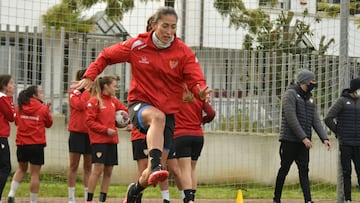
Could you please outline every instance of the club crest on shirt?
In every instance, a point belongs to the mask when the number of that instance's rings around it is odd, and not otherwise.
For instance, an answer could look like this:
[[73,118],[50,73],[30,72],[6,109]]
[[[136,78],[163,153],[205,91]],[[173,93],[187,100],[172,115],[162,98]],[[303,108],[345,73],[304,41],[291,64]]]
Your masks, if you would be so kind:
[[178,61],[176,60],[170,60],[169,63],[170,67],[173,69],[177,67],[178,63]]
[[102,154],[102,152],[96,152],[96,156],[97,158],[101,158]]
[[313,98],[310,98],[309,101],[311,103],[315,102],[314,101]]

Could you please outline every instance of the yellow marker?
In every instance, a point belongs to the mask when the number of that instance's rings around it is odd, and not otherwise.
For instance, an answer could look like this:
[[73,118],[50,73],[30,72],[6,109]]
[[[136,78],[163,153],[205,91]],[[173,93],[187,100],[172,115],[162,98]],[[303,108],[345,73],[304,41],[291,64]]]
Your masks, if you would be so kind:
[[236,203],[243,203],[243,198],[242,191],[243,190],[239,189],[237,195]]

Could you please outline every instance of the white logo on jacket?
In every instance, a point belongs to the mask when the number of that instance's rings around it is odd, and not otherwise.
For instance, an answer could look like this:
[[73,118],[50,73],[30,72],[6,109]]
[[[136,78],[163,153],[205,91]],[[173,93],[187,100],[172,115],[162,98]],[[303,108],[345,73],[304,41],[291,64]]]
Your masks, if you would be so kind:
[[140,60],[139,59],[139,63],[144,64],[149,64],[149,62],[146,56],[142,56]]
[[40,120],[39,116],[33,116],[21,115],[20,117],[21,119],[32,120],[39,121]]

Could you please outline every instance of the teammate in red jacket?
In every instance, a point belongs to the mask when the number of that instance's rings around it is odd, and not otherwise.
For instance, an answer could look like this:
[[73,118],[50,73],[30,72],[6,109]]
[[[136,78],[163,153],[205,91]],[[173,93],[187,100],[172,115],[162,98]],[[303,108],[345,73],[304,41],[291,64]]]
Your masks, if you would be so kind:
[[53,121],[49,108],[52,103],[48,101],[44,104],[42,101],[44,96],[40,86],[30,86],[20,92],[18,98],[18,106],[16,109],[16,116],[15,123],[17,127],[16,139],[18,167],[13,177],[10,190],[8,196],[8,202],[10,203],[14,202],[14,197],[17,189],[24,176],[30,164],[30,203],[37,203],[37,195],[39,190],[40,182],[39,176],[41,167],[44,163],[44,149],[46,145],[46,135],[45,129],[52,127]]
[[176,152],[176,156],[178,159],[178,164],[180,168],[181,174],[180,181],[185,194],[184,203],[194,202],[196,189],[197,187],[196,164],[202,150],[204,142],[204,135],[202,125],[206,123],[211,122],[215,116],[215,111],[208,101],[210,95],[209,94],[205,102],[194,98],[192,102],[184,102],[181,107],[181,111],[175,114],[176,123],[175,128],[174,136],[175,140]]
[[15,111],[13,101],[13,96],[15,88],[15,84],[13,79],[11,75],[0,75],[0,133],[0,198],[2,195],[2,193],[9,175],[10,175],[11,170],[10,151],[8,142],[8,138],[10,135],[10,127],[9,122],[13,122],[15,119]]
[[[91,162],[91,147],[88,133],[88,129],[84,120],[85,115],[86,117],[86,106],[88,101],[90,97],[90,91],[84,89],[80,90],[74,89],[70,89],[68,96],[69,105],[70,111],[70,116],[68,125],[68,129],[70,133],[68,142],[69,148],[69,167],[67,176],[68,178],[68,191],[69,203],[75,203],[75,192],[76,176],[81,156],[83,154],[83,180],[85,200],[87,197],[88,183],[89,175],[90,177],[92,163]],[[76,72],[76,76],[75,80],[77,81],[81,80],[82,77],[86,70],[82,69]]]
[[106,198],[107,192],[110,182],[113,166],[118,164],[118,156],[117,145],[119,141],[118,134],[115,124],[115,112],[119,110],[127,111],[127,108],[118,100],[114,97],[117,85],[116,77],[111,76],[106,76],[102,77],[98,77],[95,81],[95,85],[92,89],[92,96],[88,102],[87,107],[86,123],[89,130],[90,141],[92,148],[92,158],[93,168],[88,183],[88,191],[87,202],[92,202],[93,196],[97,182],[101,174],[103,174],[99,200],[101,202],[106,202]]
[[104,70],[109,65],[128,61],[131,65],[132,76],[128,98],[131,122],[142,132],[147,134],[147,142],[151,161],[137,183],[132,185],[129,189],[127,203],[133,203],[140,192],[150,185],[155,185],[159,182],[167,178],[169,173],[160,166],[162,151],[164,147],[170,148],[173,139],[174,121],[174,114],[179,110],[179,106],[182,102],[183,85],[185,82],[198,99],[204,100],[207,93],[211,91],[206,86],[206,82],[200,66],[194,53],[180,40],[175,37],[178,17],[174,9],[170,7],[162,7],[155,14],[154,20],[152,23],[152,30],[137,37],[128,40],[123,43],[119,43],[104,49],[95,61],[88,68],[84,78],[75,87],[79,89],[93,85],[92,80]]

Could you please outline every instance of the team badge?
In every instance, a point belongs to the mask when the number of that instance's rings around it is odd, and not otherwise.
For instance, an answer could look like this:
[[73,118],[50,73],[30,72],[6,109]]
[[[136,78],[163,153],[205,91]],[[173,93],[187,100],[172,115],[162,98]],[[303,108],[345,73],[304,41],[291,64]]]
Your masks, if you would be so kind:
[[1,148],[4,149],[5,147],[5,145],[3,144],[1,144]]
[[178,63],[178,61],[176,60],[170,60],[169,63],[170,67],[173,69],[177,67]]
[[315,102],[314,101],[313,98],[310,98],[309,101],[311,103]]
[[146,149],[143,150],[144,155],[148,156],[146,155],[148,155],[148,150]]
[[101,158],[102,154],[102,152],[96,152],[96,156],[97,158]]

